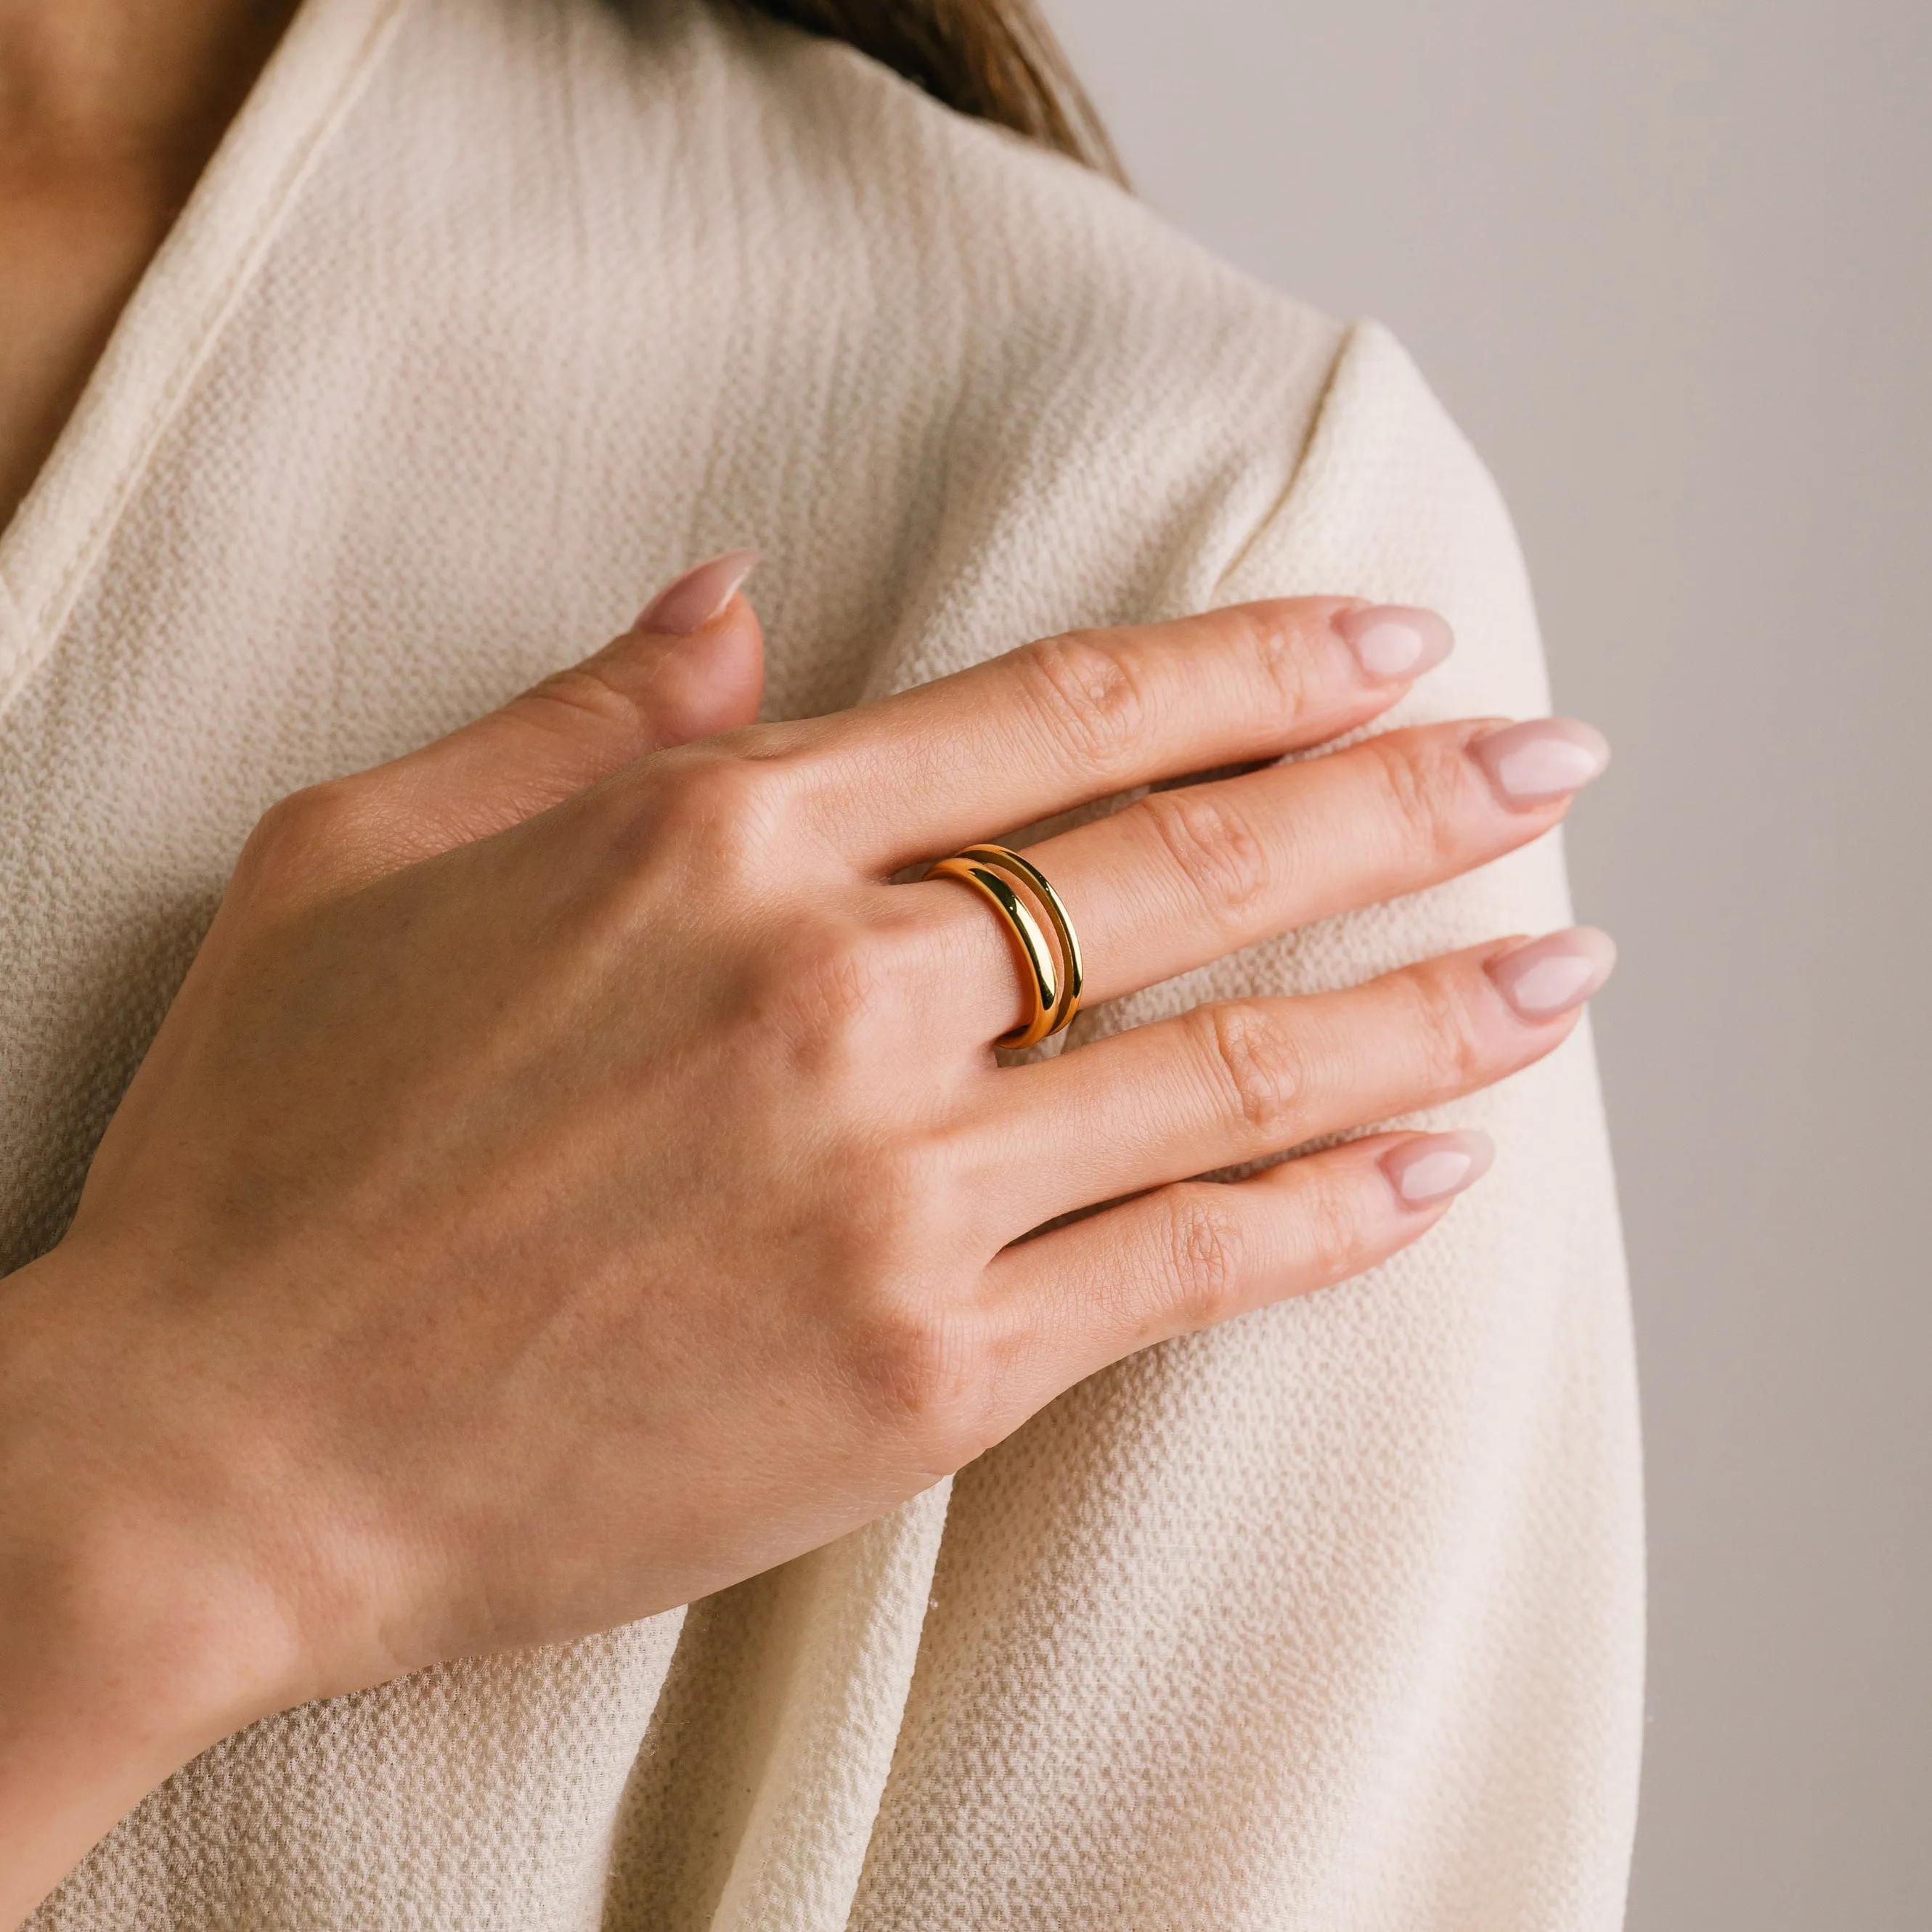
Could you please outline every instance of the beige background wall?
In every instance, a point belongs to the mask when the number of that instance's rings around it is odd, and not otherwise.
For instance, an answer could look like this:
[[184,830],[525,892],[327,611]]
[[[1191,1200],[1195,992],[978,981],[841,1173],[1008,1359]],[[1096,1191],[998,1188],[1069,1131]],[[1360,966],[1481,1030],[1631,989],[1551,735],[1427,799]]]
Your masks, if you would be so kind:
[[1581,913],[1618,934],[1625,960],[1597,1016],[1630,1234],[1646,1406],[1653,1561],[1651,1724],[1630,1926],[1639,1932],[1922,1932],[1932,1924],[1932,9],[1918,0],[1641,0],[1611,8],[1512,0],[1047,0],[1148,198],[1216,250],[1336,314],[1376,313],[1404,335],[1511,498],[1538,586],[1559,705],[1607,728],[1618,763],[1580,809],[1570,846]]

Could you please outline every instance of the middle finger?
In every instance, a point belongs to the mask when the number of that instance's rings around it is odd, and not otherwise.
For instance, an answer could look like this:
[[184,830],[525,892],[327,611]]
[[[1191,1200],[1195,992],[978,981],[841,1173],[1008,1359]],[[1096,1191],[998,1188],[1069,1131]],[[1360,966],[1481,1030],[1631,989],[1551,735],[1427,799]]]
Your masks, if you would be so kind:
[[[1460,874],[1535,838],[1562,820],[1576,791],[1605,768],[1608,748],[1599,733],[1576,721],[1554,718],[1518,723],[1472,720],[1388,732],[1332,754],[1145,796],[1118,812],[1027,848],[1027,854],[1059,891],[1082,944],[1089,1004],[1137,990],[1310,922],[1410,892]],[[1023,1017],[1023,999],[1004,933],[987,908],[943,880],[915,890],[946,895],[948,953],[975,964],[952,978],[953,1011],[971,1037],[990,1039]]]

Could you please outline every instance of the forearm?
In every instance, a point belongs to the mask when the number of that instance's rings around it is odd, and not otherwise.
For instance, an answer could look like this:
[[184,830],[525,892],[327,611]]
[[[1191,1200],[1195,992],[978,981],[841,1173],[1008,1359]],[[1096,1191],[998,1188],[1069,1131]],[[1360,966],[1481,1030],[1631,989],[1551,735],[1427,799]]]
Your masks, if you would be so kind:
[[64,1652],[59,1639],[37,1627],[22,1628],[10,1598],[0,1616],[0,1926],[15,1926],[142,1796],[194,1752],[156,1720],[154,1708],[145,1694],[146,1672],[116,1669],[112,1661]]

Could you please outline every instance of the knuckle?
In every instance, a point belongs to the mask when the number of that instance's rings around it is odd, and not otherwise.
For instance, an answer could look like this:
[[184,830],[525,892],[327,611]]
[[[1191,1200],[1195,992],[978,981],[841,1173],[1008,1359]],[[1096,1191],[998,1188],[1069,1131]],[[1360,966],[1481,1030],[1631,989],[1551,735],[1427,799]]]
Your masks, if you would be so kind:
[[1434,735],[1388,734],[1365,740],[1364,748],[1377,762],[1383,791],[1395,820],[1401,850],[1426,866],[1452,860],[1457,848],[1457,808],[1463,785],[1462,756]]
[[[960,1289],[959,1256],[979,1246],[956,1135],[937,1127],[879,1136],[869,1132],[849,1136],[827,1153],[826,1278],[836,1300],[832,1331],[842,1336],[843,1372],[868,1426],[913,1456],[934,1478],[969,1461],[996,1439],[1000,1371],[992,1332],[977,1301]],[[846,1184],[856,1173],[863,1185]]]
[[1196,1031],[1198,1050],[1225,1099],[1227,1111],[1246,1124],[1257,1142],[1266,1147],[1280,1146],[1293,1138],[1293,1125],[1304,1084],[1305,1070],[1282,1024],[1256,1003],[1235,1000],[1215,1003],[1196,1009],[1191,1022]]
[[321,866],[356,835],[361,810],[351,780],[332,780],[305,788],[279,800],[263,814],[247,840],[236,868],[236,883],[244,886],[280,883],[303,878]]
[[861,1035],[870,1040],[890,977],[881,949],[866,928],[856,921],[821,916],[796,920],[785,937],[765,952],[759,1006],[795,1060],[857,1057]]
[[1338,1174],[1318,1167],[1313,1177],[1296,1191],[1295,1212],[1300,1222],[1299,1246],[1308,1253],[1318,1278],[1330,1282],[1348,1279],[1370,1264],[1378,1255],[1372,1228],[1364,1214],[1360,1190]]
[[1483,1050],[1473,1022],[1472,1010],[1452,974],[1438,965],[1414,968],[1406,978],[1409,1004],[1408,1029],[1412,1040],[1414,1066],[1425,1090],[1430,1093],[1454,1094],[1480,1084],[1485,1076]]
[[980,1453],[988,1444],[992,1379],[972,1312],[938,1301],[929,1305],[898,1292],[879,1297],[854,1326],[850,1362],[865,1412],[890,1438],[909,1447],[921,1462],[939,1473],[950,1472]]
[[1174,1324],[1190,1331],[1214,1326],[1237,1312],[1240,1305],[1244,1241],[1241,1222],[1226,1187],[1205,1182],[1180,1184],[1167,1190],[1162,1198],[1163,1224],[1160,1232],[1160,1250],[1164,1264],[1169,1315]]
[[768,778],[794,782],[815,767],[818,756],[812,721],[788,721],[752,724],[720,736],[716,743],[741,762],[764,772]]
[[1145,696],[1118,642],[1106,632],[1080,632],[1036,642],[1018,652],[1017,663],[1024,698],[1060,750],[1084,768],[1102,777],[1113,774],[1141,736],[1145,723]]
[[1273,870],[1268,848],[1240,814],[1229,810],[1210,787],[1149,794],[1131,808],[1152,826],[1168,856],[1198,898],[1202,908],[1220,931],[1246,932],[1255,908],[1265,898],[1271,886]]
[[692,829],[758,822],[775,810],[778,789],[775,768],[770,764],[720,753],[699,753],[667,762],[666,790],[669,805]]
[[1216,614],[1232,646],[1250,660],[1262,688],[1268,694],[1278,725],[1292,725],[1311,709],[1312,662],[1301,623],[1286,620],[1280,604],[1253,604],[1231,607]]
[[777,760],[746,758],[708,748],[668,754],[651,761],[640,778],[644,818],[655,854],[674,855],[694,873],[728,880],[764,873],[776,838],[789,820],[790,787],[786,768]]
[[586,718],[594,724],[614,727],[628,734],[650,730],[656,722],[653,707],[642,692],[632,693],[593,661],[566,667],[550,674],[523,695],[519,703],[534,723],[571,724]]

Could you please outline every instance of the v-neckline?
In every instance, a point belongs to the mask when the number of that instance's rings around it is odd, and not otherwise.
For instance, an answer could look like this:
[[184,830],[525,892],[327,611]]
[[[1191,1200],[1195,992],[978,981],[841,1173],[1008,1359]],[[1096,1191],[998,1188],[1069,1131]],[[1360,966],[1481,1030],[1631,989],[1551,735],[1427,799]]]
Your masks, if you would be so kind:
[[57,441],[0,538],[0,713],[2,716],[52,647],[170,422],[253,274],[303,179],[347,112],[409,0],[304,0],[214,152],[180,214],[140,278]]

